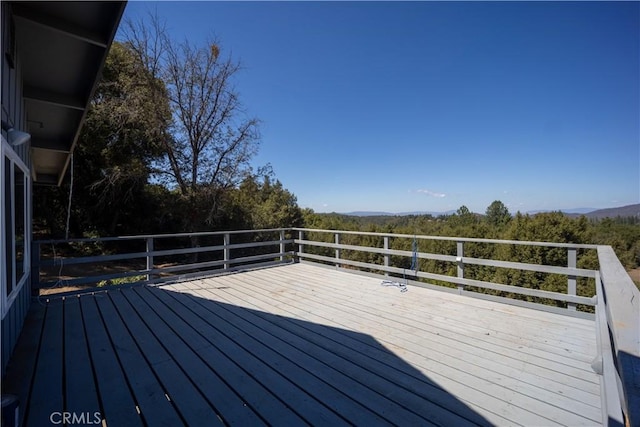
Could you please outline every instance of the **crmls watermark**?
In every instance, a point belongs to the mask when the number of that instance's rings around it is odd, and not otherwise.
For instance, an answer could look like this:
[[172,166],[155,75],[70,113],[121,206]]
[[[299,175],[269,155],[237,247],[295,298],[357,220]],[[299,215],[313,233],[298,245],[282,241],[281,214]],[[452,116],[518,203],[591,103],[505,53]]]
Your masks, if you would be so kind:
[[92,412],[94,413],[86,412],[79,413],[73,412],[54,412],[49,416],[49,420],[52,424],[57,425],[63,424],[68,425],[80,424],[83,425],[100,425],[102,422],[101,412]]

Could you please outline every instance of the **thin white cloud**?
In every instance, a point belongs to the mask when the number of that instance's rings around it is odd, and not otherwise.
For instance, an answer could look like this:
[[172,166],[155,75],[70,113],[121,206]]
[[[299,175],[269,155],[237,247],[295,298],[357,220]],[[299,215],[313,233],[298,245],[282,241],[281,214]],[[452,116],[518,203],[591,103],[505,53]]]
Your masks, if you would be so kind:
[[446,194],[437,192],[435,192],[425,189],[417,189],[416,192],[425,194],[429,196],[438,198],[442,198],[446,197]]

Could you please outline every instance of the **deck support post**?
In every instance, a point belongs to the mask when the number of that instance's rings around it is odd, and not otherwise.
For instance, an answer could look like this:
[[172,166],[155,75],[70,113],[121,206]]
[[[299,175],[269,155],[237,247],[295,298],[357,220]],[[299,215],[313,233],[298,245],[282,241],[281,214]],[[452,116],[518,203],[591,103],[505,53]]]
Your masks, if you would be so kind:
[[[386,252],[389,248],[389,236],[384,236],[383,241],[383,247]],[[384,266],[389,268],[390,264],[390,256],[387,252],[384,255]],[[389,272],[385,269],[385,276],[387,277],[389,276]]]
[[[335,251],[335,259],[339,261],[341,257],[341,250],[338,248],[336,248]],[[340,244],[340,233],[335,233],[335,244],[338,245]],[[341,264],[338,262],[335,263],[336,268],[340,268]]]
[[304,251],[304,247],[303,243],[300,242],[303,240],[304,240],[304,231],[300,230],[298,232],[298,240],[299,238],[298,246],[298,250],[297,254],[298,262],[300,259],[300,253],[301,255]]
[[[464,278],[464,264],[463,260],[464,252],[464,241],[458,241],[457,244],[456,263],[457,261],[457,278]],[[461,294],[465,287],[463,284],[458,284],[457,287],[459,292]]]
[[284,263],[285,257],[285,241],[284,243],[285,237],[285,230],[280,230],[279,235],[280,242],[279,246],[280,250],[280,261]]
[[[147,237],[146,242],[146,269],[149,271],[154,269],[154,259],[153,255],[154,249],[154,241],[153,237]],[[153,278],[153,274],[147,272],[146,280],[150,282]]]
[[225,233],[223,236],[223,243],[224,247],[223,252],[223,261],[225,261],[223,265],[223,269],[225,270],[229,269],[230,265],[227,261],[231,260],[230,259],[230,247],[229,249],[230,241],[230,233]]
[[[568,248],[568,268],[577,268],[577,248]],[[568,283],[567,294],[575,297],[577,290],[577,277],[569,275],[568,278]],[[568,302],[567,307],[568,310],[576,311],[577,307],[576,303]]]

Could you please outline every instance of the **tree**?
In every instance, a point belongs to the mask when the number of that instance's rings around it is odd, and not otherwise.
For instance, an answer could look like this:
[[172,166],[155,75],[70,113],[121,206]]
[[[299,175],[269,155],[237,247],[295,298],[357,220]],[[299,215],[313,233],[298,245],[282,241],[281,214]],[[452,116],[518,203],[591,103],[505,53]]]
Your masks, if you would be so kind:
[[169,126],[161,126],[168,131],[160,135],[159,143],[163,154],[154,171],[158,180],[179,191],[189,215],[185,215],[185,230],[193,230],[206,224],[212,224],[218,219],[221,197],[225,191],[238,185],[250,170],[249,161],[257,151],[259,138],[258,119],[245,116],[238,92],[233,85],[233,80],[241,65],[229,56],[223,58],[221,46],[216,40],[202,46],[196,46],[188,41],[177,43],[171,40],[165,28],[157,17],[152,16],[149,24],[130,21],[125,23],[126,44],[135,52],[138,60],[146,71],[147,85],[160,100],[166,90],[172,114]]
[[242,229],[263,229],[302,226],[302,212],[297,205],[296,197],[282,186],[281,182],[275,178],[272,169],[268,166],[259,170],[257,174],[247,174],[239,186],[230,193],[230,200],[225,204],[228,218],[227,223],[231,228]]
[[[140,214],[148,210],[153,211],[153,204],[145,194],[153,162],[162,154],[157,143],[158,137],[171,116],[167,97],[152,93],[146,83],[145,71],[128,46],[114,41],[107,57],[100,81],[93,96],[73,157],[74,173],[71,225],[75,235],[93,231],[102,234],[112,235],[116,233],[139,232],[145,229],[145,216]],[[34,214],[36,218],[44,219],[52,232],[59,232],[64,226],[70,182],[69,178],[62,188],[45,189],[37,188],[34,192],[35,207]],[[49,208],[54,201],[64,208],[58,209]],[[110,215],[103,214],[108,210]]]
[[511,216],[506,206],[499,200],[494,200],[489,206],[486,211],[486,220],[489,224],[493,226],[500,227],[505,225],[511,220]]

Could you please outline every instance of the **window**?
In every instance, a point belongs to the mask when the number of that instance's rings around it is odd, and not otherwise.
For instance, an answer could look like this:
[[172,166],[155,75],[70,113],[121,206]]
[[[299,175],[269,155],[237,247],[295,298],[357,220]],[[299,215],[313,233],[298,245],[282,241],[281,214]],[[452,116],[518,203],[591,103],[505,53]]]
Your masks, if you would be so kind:
[[0,161],[0,177],[2,177],[2,194],[0,198],[1,214],[0,227],[2,231],[0,242],[0,262],[2,267],[0,300],[2,307],[2,316],[5,315],[19,289],[23,286],[27,279],[29,268],[29,215],[30,179],[27,168],[19,157],[2,136],[2,147]]
[[25,174],[19,167],[15,166],[14,169],[14,223],[15,267],[16,277],[15,282],[18,283],[22,280],[26,272],[25,265],[25,252],[26,244],[25,231],[26,227],[25,220],[25,195],[26,191],[25,182]]
[[11,294],[13,287],[13,233],[9,232],[13,229],[12,212],[12,178],[11,180],[12,163],[8,157],[4,157],[4,217],[5,221],[4,225],[5,251],[4,250],[5,258],[4,266],[5,268],[5,297]]

